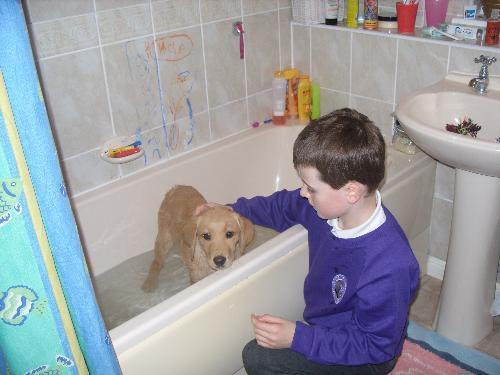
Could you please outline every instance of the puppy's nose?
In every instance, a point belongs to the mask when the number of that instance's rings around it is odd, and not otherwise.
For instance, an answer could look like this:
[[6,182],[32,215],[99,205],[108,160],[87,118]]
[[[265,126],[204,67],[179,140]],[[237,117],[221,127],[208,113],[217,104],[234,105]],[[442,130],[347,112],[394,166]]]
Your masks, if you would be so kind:
[[224,265],[226,261],[226,257],[222,256],[223,255],[218,255],[213,258],[213,260],[215,264],[218,268],[222,268]]

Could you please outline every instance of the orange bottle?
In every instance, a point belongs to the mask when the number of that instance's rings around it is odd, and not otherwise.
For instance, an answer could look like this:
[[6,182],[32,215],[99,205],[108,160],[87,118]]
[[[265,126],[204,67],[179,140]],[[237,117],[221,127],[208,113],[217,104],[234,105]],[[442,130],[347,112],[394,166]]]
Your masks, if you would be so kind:
[[297,97],[298,81],[300,73],[298,69],[288,69],[284,71],[284,75],[287,80],[288,84],[287,93],[287,114],[288,118],[298,118],[298,108]]

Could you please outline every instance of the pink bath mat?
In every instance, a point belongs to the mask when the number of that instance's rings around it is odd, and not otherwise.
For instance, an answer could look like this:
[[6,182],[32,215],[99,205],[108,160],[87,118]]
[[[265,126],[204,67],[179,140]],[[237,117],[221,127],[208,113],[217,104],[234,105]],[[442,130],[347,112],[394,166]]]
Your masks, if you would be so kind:
[[[434,353],[426,349],[414,342],[412,342],[407,339],[404,343],[402,353],[396,364],[395,368],[391,371],[390,375],[448,375],[480,374],[484,373],[480,371],[476,372],[461,367],[457,364],[450,362],[450,358],[445,359]],[[457,362],[456,360],[452,362]]]

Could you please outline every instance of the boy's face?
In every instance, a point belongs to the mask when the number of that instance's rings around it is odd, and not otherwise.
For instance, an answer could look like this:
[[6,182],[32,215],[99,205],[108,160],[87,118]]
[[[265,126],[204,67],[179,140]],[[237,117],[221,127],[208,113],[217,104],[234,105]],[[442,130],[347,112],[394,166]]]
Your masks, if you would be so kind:
[[323,219],[332,219],[340,217],[347,213],[350,207],[350,205],[347,199],[347,193],[343,187],[337,190],[321,180],[319,171],[313,167],[297,167],[297,172],[302,181],[303,184],[300,191],[301,196],[308,199],[309,204],[315,209],[319,217]]

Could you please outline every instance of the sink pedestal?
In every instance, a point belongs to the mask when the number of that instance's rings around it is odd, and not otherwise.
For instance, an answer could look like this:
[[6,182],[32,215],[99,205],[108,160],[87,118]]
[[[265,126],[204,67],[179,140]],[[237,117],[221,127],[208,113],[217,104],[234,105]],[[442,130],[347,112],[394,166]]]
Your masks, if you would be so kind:
[[472,345],[478,342],[490,333],[493,328],[493,319],[489,312],[495,293],[496,279],[500,253],[500,208],[498,204],[500,200],[500,178],[491,177],[461,170],[456,168],[455,191],[451,235],[444,277],[441,290],[436,330],[441,334],[453,340],[466,345]]

